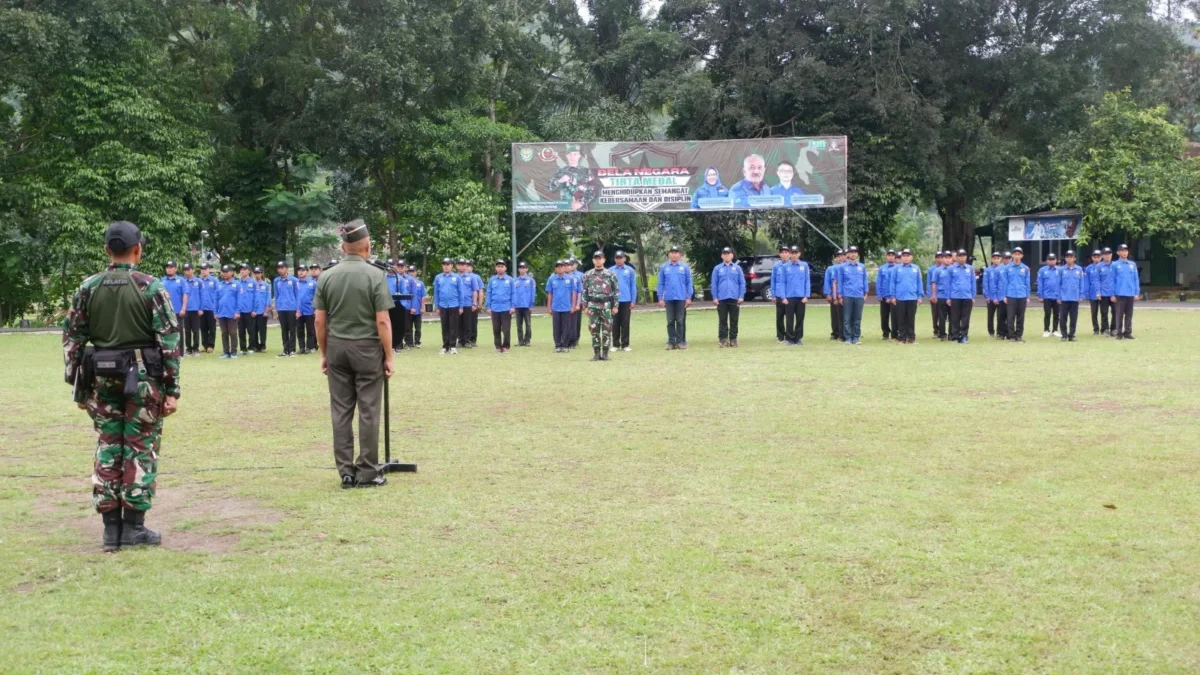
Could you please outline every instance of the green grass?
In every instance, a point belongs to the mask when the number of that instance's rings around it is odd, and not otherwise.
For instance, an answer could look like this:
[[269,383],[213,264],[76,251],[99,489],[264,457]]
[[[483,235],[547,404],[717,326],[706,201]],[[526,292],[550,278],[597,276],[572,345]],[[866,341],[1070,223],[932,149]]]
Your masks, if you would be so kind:
[[[88,515],[91,425],[68,399],[57,336],[0,336],[0,474],[0,651],[5,672],[491,672],[1180,673],[1200,671],[1200,357],[1198,312],[1140,311],[1136,343],[1086,337],[1074,345],[1035,337],[1023,346],[988,341],[978,311],[972,344],[883,345],[873,329],[859,348],[828,342],[826,312],[814,307],[802,349],[775,345],[771,309],[744,310],[740,350],[717,350],[714,312],[690,315],[690,351],[664,353],[662,314],[634,317],[634,351],[597,365],[584,350],[565,356],[550,354],[548,322],[535,319],[535,346],[501,357],[484,348],[446,359],[436,355],[436,325],[426,326],[426,350],[400,357],[393,404],[394,439],[421,473],[395,476],[384,490],[340,491],[331,464],[326,389],[314,358],[186,359],[180,413],[167,422],[158,505],[149,516],[172,548],[100,555],[96,515]],[[216,468],[285,466],[268,471],[209,471]],[[917,329],[927,337],[928,315],[922,307]]]

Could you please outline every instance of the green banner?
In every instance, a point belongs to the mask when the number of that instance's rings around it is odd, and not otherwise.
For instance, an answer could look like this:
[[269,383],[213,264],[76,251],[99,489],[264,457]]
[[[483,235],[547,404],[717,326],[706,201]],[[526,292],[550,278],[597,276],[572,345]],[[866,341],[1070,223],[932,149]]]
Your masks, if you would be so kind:
[[516,212],[578,211],[583,212],[709,211],[843,207],[846,199],[847,138],[843,137],[749,139],[745,140],[636,142],[521,143],[512,145],[513,207]]

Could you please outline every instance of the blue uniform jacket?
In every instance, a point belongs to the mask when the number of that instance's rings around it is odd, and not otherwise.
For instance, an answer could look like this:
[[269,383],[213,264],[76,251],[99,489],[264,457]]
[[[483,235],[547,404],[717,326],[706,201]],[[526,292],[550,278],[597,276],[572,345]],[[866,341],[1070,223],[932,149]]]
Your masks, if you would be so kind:
[[792,298],[805,298],[811,296],[811,286],[810,271],[807,262],[794,260],[787,265],[785,277],[784,295],[781,297]]
[[231,319],[240,313],[239,307],[242,296],[248,295],[240,281],[231,280],[218,282],[216,293],[216,307],[215,314],[216,318]]
[[839,267],[837,278],[838,297],[865,298],[869,282],[866,267],[860,262],[846,262]]
[[318,284],[317,281],[311,278],[306,278],[302,280],[298,280],[299,292],[299,299],[298,303],[301,316],[311,316],[315,314],[313,301]]
[[916,264],[899,264],[893,271],[891,286],[894,298],[898,301],[912,301],[925,297],[921,269]]
[[574,280],[569,274],[554,274],[546,280],[545,291],[550,296],[551,312],[570,312],[574,305],[573,293],[577,292]]
[[471,308],[474,303],[474,293],[476,289],[473,278],[474,275],[470,273],[462,273],[457,275],[459,279],[459,302],[458,306],[465,308]]
[[791,185],[785,188],[783,185],[775,185],[770,190],[770,194],[784,196],[784,205],[789,207],[793,205],[792,196],[800,196],[808,194],[803,190],[795,185]]
[[660,266],[658,273],[658,284],[657,289],[659,301],[679,301],[692,299],[694,292],[694,285],[691,271],[689,266],[683,263],[668,263]]
[[713,300],[738,300],[744,298],[746,290],[744,273],[741,267],[735,263],[727,264],[723,262],[714,267],[711,277],[711,287]]
[[1057,268],[1059,274],[1058,299],[1064,302],[1079,302],[1087,297],[1087,274],[1083,268],[1076,265]]
[[628,303],[636,302],[637,294],[637,275],[631,265],[614,265],[608,269],[615,274],[618,280],[619,302],[623,303],[630,302]]
[[1028,266],[1023,263],[1019,264],[1013,263],[1006,268],[1004,279],[1005,298],[1028,298],[1030,291],[1030,271]]
[[275,278],[272,282],[276,312],[297,312],[300,307],[300,291],[299,282],[296,277],[289,275],[285,278],[281,276]]
[[894,297],[891,287],[891,277],[896,266],[894,263],[885,263],[879,267],[876,280],[876,296],[881,299]]
[[177,275],[173,277],[163,276],[161,282],[167,291],[171,301],[174,313],[179,314],[183,309],[183,300],[188,294],[188,289],[183,277]]
[[519,309],[523,309],[530,308],[534,305],[536,297],[536,281],[533,276],[527,274],[523,276],[519,276],[514,279],[513,306]]
[[935,264],[929,268],[926,278],[925,287],[925,295],[928,297],[932,297],[933,293],[933,285],[936,281],[936,278],[941,269],[941,266]]
[[186,289],[186,293],[188,297],[188,303],[187,312],[197,312],[201,311],[201,297],[202,293],[201,282],[199,278],[193,277],[190,279],[184,278]]
[[248,277],[245,279],[238,279],[235,283],[239,284],[244,292],[239,294],[238,299],[238,313],[243,314],[249,314],[254,311],[255,304],[256,286],[255,282],[252,278]]
[[[456,273],[450,272],[437,274],[433,281],[432,292],[433,304],[440,309],[456,309],[462,306],[462,295],[461,288],[464,280]],[[468,307],[470,300],[468,298]]]
[[729,190],[723,185],[719,184],[715,185],[711,185],[704,183],[694,191],[691,203],[691,208],[696,210],[703,208],[699,203],[699,199],[725,199],[729,198],[730,194]]
[[1003,273],[1003,267],[1000,265],[992,265],[984,269],[983,284],[983,292],[986,299],[990,301],[997,302],[1004,297],[1002,285]]
[[424,300],[426,296],[426,288],[424,282],[417,277],[412,276],[408,277],[410,282],[409,286],[412,299],[408,301],[410,313],[419,316],[423,314],[424,304]]
[[1137,265],[1132,261],[1127,259],[1114,261],[1111,266],[1111,274],[1113,289],[1112,295],[1123,297],[1135,297],[1140,294],[1140,282]]
[[956,263],[943,271],[942,279],[946,286],[945,290],[947,299],[974,299],[976,290],[975,279],[975,271],[973,267],[968,265],[960,265]]
[[1059,269],[1056,265],[1053,269],[1049,265],[1039,268],[1037,276],[1037,293],[1038,297],[1044,300],[1059,300]]
[[833,264],[827,268],[824,275],[823,292],[823,296],[832,296],[832,283],[836,276],[840,264]]
[[734,206],[740,208],[751,208],[749,197],[754,196],[762,196],[771,194],[771,189],[764,180],[757,189],[752,183],[745,180],[741,180],[730,189],[730,193],[733,198]]
[[221,282],[215,278],[210,276],[200,278],[200,304],[199,306],[201,311],[210,311],[215,312],[217,308],[217,293],[218,287]]
[[1094,300],[1098,299],[1101,293],[1101,287],[1099,278],[1100,268],[1103,263],[1096,263],[1085,267],[1087,278],[1087,292],[1089,299]]
[[1112,265],[1116,263],[1102,262],[1098,263],[1097,278],[1100,295],[1104,297],[1110,297],[1115,295],[1115,288],[1113,284]]
[[266,280],[254,282],[255,287],[254,308],[254,312],[259,315],[264,315],[271,303],[271,286]]
[[771,277],[769,282],[771,293],[774,298],[786,298],[786,281],[787,267],[790,263],[780,262],[773,264]]
[[488,280],[486,300],[488,309],[494,312],[509,312],[513,307],[514,286],[512,277],[505,274],[504,276],[494,275]]

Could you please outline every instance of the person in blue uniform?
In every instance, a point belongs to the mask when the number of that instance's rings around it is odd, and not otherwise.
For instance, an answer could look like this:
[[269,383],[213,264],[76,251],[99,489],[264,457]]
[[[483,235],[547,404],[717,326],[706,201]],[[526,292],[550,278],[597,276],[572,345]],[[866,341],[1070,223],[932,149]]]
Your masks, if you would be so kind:
[[565,353],[569,351],[568,346],[574,321],[574,314],[578,312],[580,294],[576,289],[575,281],[567,274],[568,264],[566,260],[556,260],[555,265],[555,274],[547,279],[545,287],[547,310],[552,318],[552,331],[555,348],[554,353]]
[[893,330],[891,311],[892,310],[890,280],[891,274],[897,265],[896,260],[896,251],[889,249],[885,256],[885,263],[880,266],[877,272],[876,283],[876,293],[880,311],[880,324],[883,340],[887,341],[892,338]]
[[514,290],[513,278],[507,274],[507,264],[505,260],[497,260],[495,264],[495,274],[488,279],[486,297],[486,306],[488,314],[491,320],[494,346],[498,354],[507,354],[510,350],[511,320],[516,311],[513,304]]
[[583,280],[584,274],[578,270],[580,263],[577,258],[572,256],[567,262],[567,274],[574,280],[576,291],[580,297],[580,309],[575,313],[573,326],[569,346],[570,350],[578,347],[578,343],[581,336],[582,324],[584,313],[582,305]]
[[637,274],[631,265],[626,264],[626,255],[624,251],[618,250],[615,255],[615,264],[609,268],[614,274],[618,281],[618,306],[613,318],[612,349],[630,352],[630,323],[632,310],[636,307],[638,291],[637,286]]
[[1100,334],[1110,337],[1115,336],[1115,328],[1110,321],[1110,313],[1115,312],[1114,305],[1115,291],[1112,276],[1112,249],[1106,246],[1102,251],[1102,260],[1098,268],[1096,276],[1097,285],[1093,287],[1097,293],[1099,301],[1101,317],[1100,328]]
[[942,266],[944,252],[939,250],[935,254],[934,260],[927,271],[925,283],[925,294],[930,300],[931,317],[932,321],[933,337],[940,338],[941,334],[939,330],[939,307],[936,299],[934,295],[934,286]]
[[770,194],[784,197],[784,206],[791,207],[794,205],[793,198],[797,196],[802,196],[806,194],[804,190],[792,184],[796,173],[794,165],[784,160],[777,165],[776,172],[778,180],[778,184],[770,188]]
[[1101,328],[1099,321],[1100,291],[1099,274],[1102,262],[1101,258],[1102,252],[1098,249],[1091,252],[1090,263],[1085,269],[1087,280],[1087,292],[1091,313],[1091,321],[1093,328],[1093,336],[1099,336]]
[[201,289],[200,280],[194,276],[194,269],[192,263],[185,263],[183,267],[184,283],[187,297],[185,319],[182,325],[184,332],[185,354],[190,356],[199,354],[201,350],[200,331],[200,311]]
[[255,266],[253,271],[255,288],[254,309],[254,350],[260,353],[265,353],[267,348],[267,335],[269,310],[272,303],[271,284],[263,278],[263,269],[259,266]]
[[518,265],[518,275],[514,281],[514,295],[513,299],[514,311],[517,327],[517,347],[530,347],[532,334],[531,327],[531,311],[536,299],[536,280],[529,273],[527,262],[521,261]]
[[167,292],[171,302],[172,310],[177,316],[178,321],[182,325],[185,320],[186,307],[188,295],[188,288],[183,278],[176,275],[177,267],[175,261],[167,261],[165,268],[166,274],[160,279]]
[[769,286],[775,305],[776,335],[777,343],[784,344],[787,340],[787,333],[785,324],[787,312],[785,282],[788,272],[791,256],[790,246],[780,243],[779,250],[780,261],[773,265]]
[[285,261],[277,261],[277,277],[271,282],[273,299],[271,306],[279,320],[282,347],[282,351],[277,357],[294,357],[296,353],[296,335],[300,314],[300,285],[298,279],[290,275],[288,267]]
[[199,299],[200,305],[201,340],[203,351],[211,354],[215,348],[215,340],[217,324],[216,315],[217,292],[219,281],[211,275],[211,265],[206,262],[201,264],[200,289]]
[[1125,243],[1118,247],[1118,260],[1111,265],[1113,295],[1109,297],[1114,307],[1112,332],[1116,339],[1133,340],[1132,319],[1135,300],[1140,293],[1140,282],[1139,273],[1136,263],[1128,259],[1129,249]]
[[900,253],[900,262],[893,271],[891,285],[893,313],[897,320],[896,326],[899,331],[899,343],[904,344],[915,344],[915,318],[916,310],[925,296],[920,268],[913,263],[913,252],[904,248]]
[[866,267],[858,261],[859,253],[856,246],[851,246],[847,251],[848,260],[840,266],[833,283],[834,296],[844,305],[844,343],[857,345],[861,344],[861,323],[865,296],[869,285]]
[[730,190],[735,208],[747,209],[752,208],[750,201],[751,197],[770,195],[771,191],[770,187],[765,181],[765,175],[766,169],[765,160],[761,155],[753,154],[746,157],[743,162],[743,179],[734,185]]
[[1059,270],[1057,266],[1057,257],[1055,253],[1049,253],[1044,264],[1039,270],[1037,276],[1037,296],[1043,305],[1043,322],[1044,328],[1043,337],[1047,338],[1052,336],[1061,337],[1059,329]]
[[833,296],[833,281],[839,268],[845,261],[845,252],[838,248],[835,255],[833,262],[825,271],[823,283],[823,294],[829,307],[831,324],[830,340],[842,341],[843,337],[843,318],[842,305],[836,302]]
[[473,301],[470,325],[470,345],[472,348],[477,347],[479,314],[483,311],[485,299],[485,285],[481,276],[473,270],[473,260],[467,259],[467,270],[473,289]]
[[409,287],[413,297],[409,300],[410,316],[405,341],[406,347],[421,349],[422,319],[426,294],[426,288],[424,283],[419,277],[417,267],[410,263],[407,267],[409,278]]
[[939,252],[937,265],[931,273],[933,277],[930,282],[931,289],[930,302],[936,313],[936,333],[940,341],[946,341],[949,337],[948,327],[950,315],[950,300],[947,287],[948,279],[944,278],[945,272],[953,262],[953,255],[951,251],[947,250]]
[[669,252],[669,262],[659,267],[657,283],[658,303],[666,312],[668,340],[666,350],[688,349],[686,337],[686,313],[692,302],[694,295],[694,283],[690,267],[681,261],[682,253],[678,246],[672,246]]
[[1001,265],[1002,255],[1000,251],[993,251],[991,255],[991,264],[983,271],[983,293],[987,306],[987,328],[989,337],[1003,337],[1006,326],[1003,311],[1004,304],[1000,301],[1002,297],[1000,281],[1002,277]]
[[307,265],[301,264],[297,269],[299,292],[299,321],[297,331],[297,337],[299,353],[303,355],[311,353],[317,350],[315,326],[315,318],[314,299],[318,283],[316,279],[310,278]]
[[[394,307],[388,312],[392,323],[392,347],[393,353],[399,353],[404,347],[404,337],[406,333],[408,310],[404,305],[405,300],[398,300],[394,297]],[[385,262],[388,270],[385,278],[389,292],[392,296],[407,295],[409,283],[406,271],[406,266],[403,260],[397,261],[389,259]]]
[[1085,270],[1076,264],[1076,254],[1072,249],[1065,252],[1066,263],[1063,267],[1059,268],[1058,303],[1060,307],[1059,318],[1059,323],[1061,334],[1061,340],[1074,342],[1078,317],[1079,302],[1087,297],[1087,274]]
[[1019,247],[1012,250],[1013,262],[1005,268],[1004,279],[1005,297],[1003,301],[1006,306],[1008,325],[1007,335],[1009,340],[1020,343],[1024,342],[1023,336],[1025,313],[1030,293],[1030,272],[1029,267],[1021,262],[1023,257],[1023,249]]
[[972,313],[976,288],[975,268],[967,262],[967,251],[959,248],[955,253],[954,263],[945,269],[942,276],[945,283],[945,290],[948,297],[950,313],[949,326],[950,340],[962,344],[968,343],[970,321]]
[[791,250],[791,259],[787,269],[784,288],[786,313],[785,328],[787,343],[791,346],[803,345],[804,325],[807,304],[811,293],[811,285],[810,270],[807,262],[801,260],[799,247],[793,246]]
[[231,265],[223,265],[221,269],[222,281],[218,284],[216,292],[216,305],[215,316],[219,325],[222,338],[223,353],[219,358],[230,359],[238,357],[238,333],[240,329],[240,320],[243,316],[240,312],[241,301],[243,296],[251,294],[244,286],[242,282],[234,279]]
[[710,276],[713,303],[718,313],[718,337],[720,347],[737,347],[740,307],[745,297],[745,281],[744,272],[740,266],[733,262],[734,253],[732,248],[724,247],[721,254],[722,262],[715,266]]
[[469,348],[473,346],[471,333],[472,315],[474,311],[475,293],[474,285],[468,267],[468,261],[464,258],[459,258],[455,264],[455,273],[459,280],[459,307],[461,311],[458,316],[457,337],[458,347]]
[[250,275],[250,266],[244,263],[240,266],[238,283],[244,292],[238,295],[238,330],[241,355],[252,354],[255,336],[255,328],[254,311],[256,291],[256,283]]
[[703,183],[693,193],[691,204],[692,210],[698,210],[706,208],[700,204],[700,199],[728,199],[730,196],[729,190],[722,184],[720,174],[718,170],[715,166],[710,166],[705,170]]
[[458,330],[462,324],[461,319],[463,312],[462,302],[463,298],[461,276],[452,269],[454,262],[449,258],[444,258],[441,263],[442,272],[434,277],[432,284],[431,293],[434,311],[438,312],[441,326],[442,342],[441,355],[457,354],[456,343]]

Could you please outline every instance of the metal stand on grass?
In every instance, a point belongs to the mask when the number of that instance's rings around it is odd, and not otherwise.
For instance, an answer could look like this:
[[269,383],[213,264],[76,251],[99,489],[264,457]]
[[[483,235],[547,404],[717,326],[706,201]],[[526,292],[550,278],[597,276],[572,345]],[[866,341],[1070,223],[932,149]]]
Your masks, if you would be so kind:
[[385,453],[384,462],[381,468],[382,473],[413,473],[417,472],[417,464],[413,463],[404,463],[397,461],[392,461],[390,455],[390,412],[389,379],[385,375],[384,386],[384,445]]

